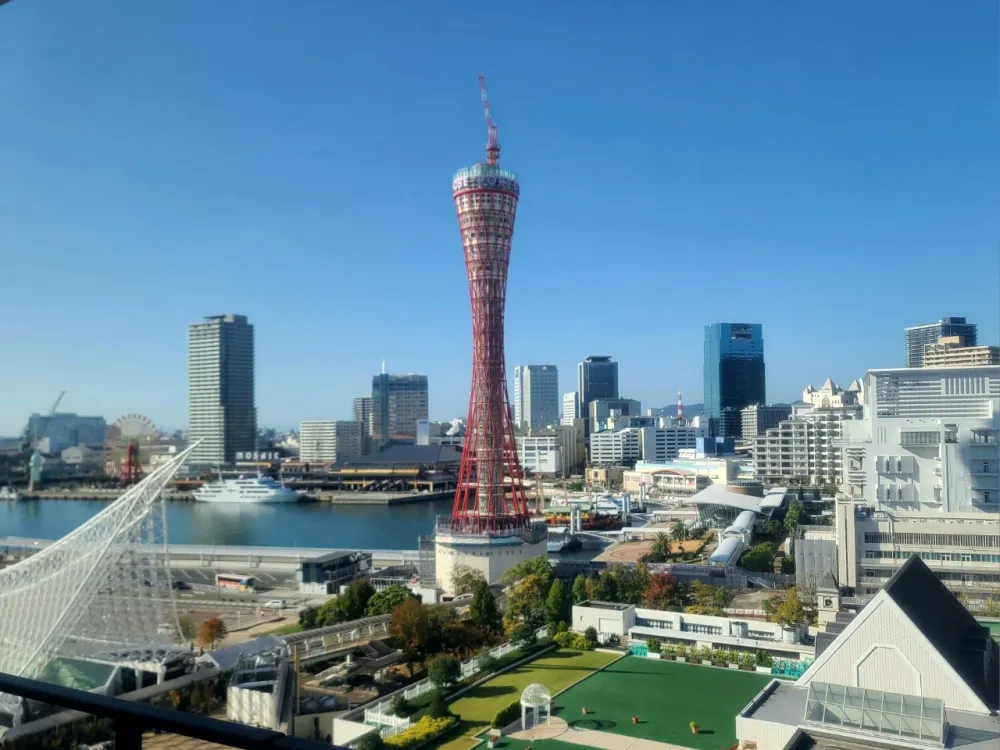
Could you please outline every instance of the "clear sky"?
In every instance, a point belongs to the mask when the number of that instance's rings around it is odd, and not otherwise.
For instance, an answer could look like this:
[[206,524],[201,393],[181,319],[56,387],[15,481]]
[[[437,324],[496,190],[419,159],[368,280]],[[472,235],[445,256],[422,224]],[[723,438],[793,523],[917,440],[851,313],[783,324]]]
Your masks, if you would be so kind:
[[998,343],[1000,20],[995,0],[932,0],[560,2],[413,2],[16,0],[0,10],[0,434],[12,434],[66,388],[62,409],[107,416],[140,411],[167,428],[186,425],[186,326],[207,314],[246,313],[256,325],[258,410],[264,426],[349,416],[351,398],[366,391],[384,356],[391,370],[428,373],[432,419],[465,415],[471,356],[467,289],[449,184],[454,171],[482,159],[486,136],[475,76],[486,73],[503,151],[500,163],[519,174],[522,186],[508,291],[507,362],[557,364],[563,392],[575,388],[575,362],[592,353],[618,358],[622,393],[649,406],[671,403],[680,387],[689,403],[701,400],[703,325],[715,321],[760,322],[764,327],[770,401],[789,400],[829,375],[845,384],[868,368],[903,365],[902,327],[956,314],[978,322],[984,343]]

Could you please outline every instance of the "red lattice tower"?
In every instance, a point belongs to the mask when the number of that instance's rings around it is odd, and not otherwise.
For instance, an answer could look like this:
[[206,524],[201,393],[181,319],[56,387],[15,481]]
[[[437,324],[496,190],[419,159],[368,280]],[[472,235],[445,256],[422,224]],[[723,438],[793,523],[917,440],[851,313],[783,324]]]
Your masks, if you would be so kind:
[[488,101],[484,77],[479,76],[488,132],[487,162],[459,171],[453,181],[453,191],[469,282],[473,336],[473,359],[471,392],[464,446],[451,522],[452,531],[464,533],[482,533],[527,530],[530,524],[521,468],[518,460],[506,380],[504,346],[504,317],[507,275],[520,185],[515,175],[498,167],[500,148]]

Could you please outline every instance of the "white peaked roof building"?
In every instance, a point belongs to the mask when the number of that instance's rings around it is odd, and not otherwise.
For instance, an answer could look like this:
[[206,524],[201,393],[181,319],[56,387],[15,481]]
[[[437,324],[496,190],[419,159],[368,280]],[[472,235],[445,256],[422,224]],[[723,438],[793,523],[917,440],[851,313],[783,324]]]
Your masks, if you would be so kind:
[[803,393],[802,401],[816,408],[836,408],[854,405],[860,403],[863,395],[863,382],[859,379],[852,380],[847,389],[842,388],[828,377],[818,389],[808,384]]
[[761,750],[804,750],[808,748],[959,748],[966,750],[996,750],[1000,745],[1000,646],[918,557],[911,557],[876,596],[855,616],[841,612],[816,639],[816,660],[795,683],[774,680],[736,717],[740,747]]

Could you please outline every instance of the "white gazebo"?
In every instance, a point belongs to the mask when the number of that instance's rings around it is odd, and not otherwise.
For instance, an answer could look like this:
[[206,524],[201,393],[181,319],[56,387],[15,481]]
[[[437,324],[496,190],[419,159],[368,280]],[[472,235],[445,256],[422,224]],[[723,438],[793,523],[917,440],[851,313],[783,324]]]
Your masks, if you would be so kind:
[[531,726],[538,726],[540,717],[539,710],[544,707],[546,724],[551,720],[551,693],[546,687],[538,683],[533,683],[526,687],[522,693],[520,701],[521,707],[521,729],[525,731],[528,727],[528,721],[529,711],[531,715]]

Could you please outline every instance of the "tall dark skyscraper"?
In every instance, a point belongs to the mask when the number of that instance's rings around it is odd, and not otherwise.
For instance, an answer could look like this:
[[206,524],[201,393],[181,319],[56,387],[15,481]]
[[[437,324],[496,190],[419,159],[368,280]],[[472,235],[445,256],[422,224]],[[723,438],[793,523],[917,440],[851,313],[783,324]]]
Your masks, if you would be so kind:
[[934,323],[904,328],[905,342],[905,367],[923,367],[925,345],[937,343],[939,338],[948,337],[958,337],[960,345],[964,347],[972,347],[977,345],[977,324],[966,323],[966,317],[945,317]]
[[597,399],[614,399],[619,397],[618,363],[612,360],[611,356],[589,356],[579,363],[578,368],[579,417],[587,417],[590,402]]
[[709,419],[712,436],[741,438],[741,409],[747,406],[766,403],[764,344],[761,324],[717,323],[705,326],[704,362],[704,392],[705,414]]

